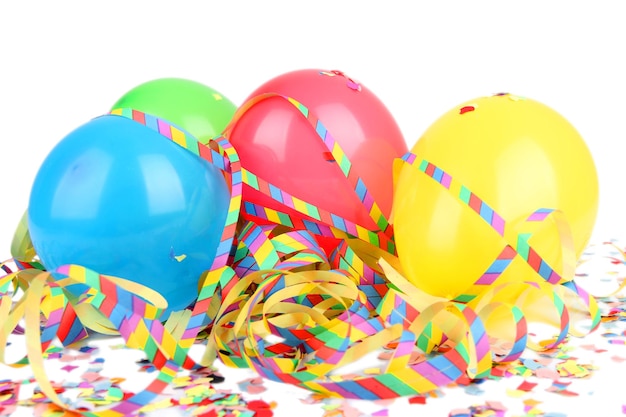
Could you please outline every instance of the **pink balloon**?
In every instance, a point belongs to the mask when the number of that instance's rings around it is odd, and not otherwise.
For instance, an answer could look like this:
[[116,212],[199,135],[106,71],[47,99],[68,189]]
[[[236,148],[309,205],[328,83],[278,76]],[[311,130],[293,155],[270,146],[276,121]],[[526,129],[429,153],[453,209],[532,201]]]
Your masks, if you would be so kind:
[[[356,82],[338,71],[327,71],[316,69],[303,69],[282,74],[266,82],[251,93],[240,108],[225,133],[238,153],[244,168],[286,192],[312,205],[373,231],[379,229],[360,200],[350,183],[332,158],[330,151],[305,116],[284,97],[294,98],[310,111],[309,118],[316,116],[343,150],[352,165],[352,170],[360,177],[384,216],[388,218],[391,210],[393,187],[393,161],[408,152],[407,144],[395,119],[379,98],[363,85]],[[245,185],[242,200],[287,213],[293,217],[312,219]]]

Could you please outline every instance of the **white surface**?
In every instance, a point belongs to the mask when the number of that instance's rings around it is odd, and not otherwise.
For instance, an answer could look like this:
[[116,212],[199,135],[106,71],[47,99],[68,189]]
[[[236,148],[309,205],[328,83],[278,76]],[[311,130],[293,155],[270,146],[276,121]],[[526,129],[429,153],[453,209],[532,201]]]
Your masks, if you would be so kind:
[[[4,205],[0,219],[0,256],[8,257],[12,233],[26,206],[30,186],[39,164],[58,140],[88,119],[106,112],[119,96],[142,81],[167,76],[190,78],[213,86],[238,105],[259,84],[281,73],[300,68],[340,69],[369,87],[386,104],[398,122],[410,146],[441,113],[467,99],[503,91],[537,99],[559,111],[583,134],[595,159],[600,181],[600,208],[593,241],[626,236],[623,208],[623,165],[626,130],[624,111],[626,60],[622,57],[626,45],[625,4],[622,0],[589,1],[451,1],[431,2],[329,1],[305,2],[287,1],[125,1],[91,2],[58,0],[27,2],[0,2],[0,174]],[[567,416],[585,416],[602,409],[602,415],[620,415],[622,401],[615,381],[621,381],[623,370],[608,359],[608,355],[588,353],[601,367],[594,379],[576,381],[577,398],[561,397],[549,393],[533,394],[532,398],[547,398],[542,410],[567,412]],[[488,394],[474,397],[457,390],[439,399],[429,399],[429,406],[405,406],[403,399],[390,408],[390,416],[418,415],[447,416],[449,410],[494,399],[507,402],[506,388],[516,387],[520,381],[513,379],[489,384]],[[271,392],[260,395],[264,400],[279,399],[278,417],[292,415],[294,407],[300,415],[323,416],[321,405],[303,406],[298,400],[308,394],[288,386],[269,384]],[[106,360],[123,370],[124,351],[109,352]],[[509,415],[523,415],[519,401],[512,401]],[[598,334],[582,343],[607,343]],[[362,411],[375,412],[373,403],[359,404]],[[626,356],[625,346],[611,345],[619,355]],[[15,371],[0,367],[1,378]],[[238,381],[237,372],[228,369],[228,374]]]

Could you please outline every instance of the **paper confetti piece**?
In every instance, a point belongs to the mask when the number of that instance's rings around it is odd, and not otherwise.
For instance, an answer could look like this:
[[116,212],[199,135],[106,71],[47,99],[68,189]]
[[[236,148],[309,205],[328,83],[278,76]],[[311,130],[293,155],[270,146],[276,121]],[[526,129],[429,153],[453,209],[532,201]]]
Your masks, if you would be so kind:
[[528,392],[532,390],[538,384],[527,381],[523,381],[517,388],[517,390],[524,391]]

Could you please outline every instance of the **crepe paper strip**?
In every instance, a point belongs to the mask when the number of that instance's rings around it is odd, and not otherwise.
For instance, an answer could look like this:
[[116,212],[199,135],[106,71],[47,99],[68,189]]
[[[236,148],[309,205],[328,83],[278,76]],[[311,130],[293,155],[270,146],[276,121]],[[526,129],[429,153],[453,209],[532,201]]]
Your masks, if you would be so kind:
[[317,134],[333,157],[335,164],[341,171],[353,188],[360,200],[368,211],[371,218],[377,224],[381,231],[386,231],[388,236],[392,236],[392,230],[387,220],[382,213],[375,200],[371,195],[362,179],[351,169],[352,164],[339,144],[317,116],[294,98],[274,93],[266,93],[254,97],[243,104],[233,117],[230,123],[225,129],[224,134],[227,138],[230,131],[236,124],[238,120],[248,109],[262,101],[274,97],[282,98],[291,104],[305,117]]
[[[551,349],[562,343],[570,332],[570,321],[569,312],[554,285],[538,282],[513,282],[495,285],[467,304],[481,315],[486,316],[485,325],[489,334],[496,336],[514,330],[514,338],[509,337],[514,344],[506,357],[506,361],[512,361],[519,358],[523,349],[527,347],[537,351],[542,351]],[[527,335],[528,324],[532,322],[550,326],[557,331],[557,336],[548,340],[534,341]],[[494,312],[494,308],[500,305],[508,306],[510,322],[503,319],[492,321],[488,320],[489,314]],[[505,359],[499,359],[498,362],[505,362]],[[548,314],[551,307],[553,314]]]
[[[415,345],[428,354],[448,342],[451,336],[450,331],[430,321],[416,331],[414,322],[426,310],[434,305],[446,305],[453,301],[440,297],[436,297],[426,293],[413,286],[389,263],[382,258],[380,264],[390,281],[405,302],[398,305],[392,306],[388,303],[380,305],[377,311],[382,317],[387,317],[387,321],[393,321],[393,317],[399,315],[405,322],[410,323],[408,328],[414,331],[419,335]],[[474,374],[476,378],[487,376],[492,365],[488,338],[484,333],[481,337],[475,339],[472,349],[475,353],[475,369]],[[466,309],[465,305],[454,302],[454,308],[463,310],[465,315],[469,315],[471,309]],[[485,329],[479,317],[472,312],[475,316],[473,320],[478,329]],[[462,325],[462,321],[457,320],[457,324]]]
[[311,251],[320,257],[327,261],[325,252],[318,246],[318,244],[313,235],[306,231],[296,230],[288,230],[277,233],[275,227],[268,227],[264,229],[272,239],[272,243],[280,257],[282,259],[291,255],[300,253],[303,251]]
[[[573,280],[575,275],[576,260],[571,231],[562,211],[549,208],[540,208],[533,212],[521,223],[514,225],[509,223],[478,196],[440,168],[425,160],[421,160],[414,154],[410,152],[401,157],[404,162],[417,168],[422,172],[450,191],[460,204],[464,205],[473,210],[490,225],[495,232],[502,236],[506,244],[501,253],[494,262],[474,284],[472,288],[483,286],[489,287],[504,271],[515,256],[520,256],[542,279],[551,284],[564,284]],[[555,226],[561,245],[562,273],[560,274],[549,265],[533,248],[530,244],[531,237],[544,227],[548,227],[548,221],[552,221]],[[584,303],[593,321],[592,331],[599,322],[599,313],[595,300],[576,284],[569,286],[574,289]],[[474,295],[460,295],[457,300],[465,302],[471,301]]]
[[248,222],[243,228],[239,236],[240,244],[248,248],[249,253],[253,256],[259,269],[269,269],[274,267],[278,263],[280,259],[269,237],[264,233],[262,228],[258,227],[253,223]]
[[[264,377],[290,383],[330,395],[357,398],[369,398],[374,394],[363,388],[349,393],[342,386],[352,381],[328,381],[326,376],[333,370],[382,346],[383,340],[389,343],[405,333],[403,342],[398,344],[406,352],[410,353],[415,344],[415,335],[410,331],[398,329],[399,322],[385,328],[380,316],[370,317],[370,311],[357,301],[346,305],[345,294],[329,294],[331,300],[344,306],[345,313],[328,321],[326,315],[310,313],[310,318],[317,317],[316,321],[310,322],[303,320],[284,320],[285,329],[271,322],[276,318],[273,307],[284,300],[290,300],[307,286],[301,281],[305,276],[319,284],[319,278],[327,273],[333,282],[338,281],[337,271],[307,271],[287,274],[283,271],[258,271],[244,277],[235,285],[241,288],[230,292],[222,304],[222,310],[228,310],[227,305],[247,300],[240,311],[231,311],[229,315],[220,315],[212,334],[220,357],[228,366],[240,366],[244,363],[253,368]],[[451,315],[443,306],[435,316],[442,316],[441,325],[455,339],[466,337],[467,331],[462,331],[456,320],[461,316],[471,320],[475,340],[462,342],[448,354],[460,364],[464,361],[458,358],[467,356],[467,363],[474,363],[472,372],[476,373],[480,362],[481,376],[490,370],[490,357],[484,354],[472,360],[466,354],[477,345],[488,352],[488,341],[476,316],[469,308],[456,303],[456,315]],[[438,359],[429,364],[429,376],[437,381],[449,381],[463,371],[451,371],[447,377],[442,377],[433,365]],[[387,390],[382,397],[393,397],[416,391],[408,387],[398,386],[398,392],[394,394]],[[390,378],[386,373],[360,379],[373,387],[380,383],[372,380]],[[270,334],[281,335],[284,340],[271,346],[261,338]],[[292,352],[284,341],[296,343],[297,350],[292,357],[279,357],[277,353]],[[423,330],[428,328],[434,319],[427,311],[421,316]],[[433,382],[425,383],[419,369],[412,377],[422,382],[428,391],[433,389]],[[247,297],[244,287],[257,285],[255,292]],[[305,327],[293,329],[289,327],[298,323]],[[275,312],[284,312],[285,304]],[[266,328],[262,333],[257,323]],[[330,290],[337,291],[337,283]],[[305,307],[298,304],[294,308]],[[404,354],[396,356],[405,358]]]
[[[25,298],[28,305],[25,312],[27,350],[30,363],[34,375],[42,391],[48,399],[63,409],[69,410],[70,408],[57,394],[51,384],[45,372],[43,358],[40,351],[42,344],[41,335],[39,331],[39,311],[37,303],[45,290],[46,283],[50,275],[46,273],[41,273],[32,280]],[[135,395],[109,409],[96,412],[85,411],[80,414],[87,416],[104,416],[119,417],[127,415],[154,399],[171,380],[175,368],[168,363],[160,373],[158,378],[143,392],[139,395]]]
[[[456,199],[460,203],[469,208],[482,218],[495,232],[502,236],[507,244],[504,249],[511,248],[515,251],[515,255],[520,256],[539,275],[547,282],[554,284],[572,280],[576,263],[571,232],[562,211],[549,208],[540,208],[530,214],[522,226],[513,227],[491,207],[477,195],[445,171],[428,161],[421,159],[415,154],[408,152],[401,159],[434,180],[449,191]],[[530,224],[541,224],[547,219],[551,219],[555,222],[561,243],[563,270],[562,274],[557,273],[529,244],[529,240],[532,234],[522,230]],[[474,285],[491,285],[507,266],[503,266],[502,270],[488,269],[485,274],[476,281]],[[461,295],[458,299],[465,302],[470,300],[471,296]]]
[[[528,346],[528,327],[526,318],[523,312],[517,305],[504,302],[490,302],[480,309],[474,309],[483,322],[490,337],[496,338],[495,331],[490,325],[492,322],[491,318],[495,316],[498,330],[506,329],[509,333],[513,330],[513,335],[508,337],[500,337],[500,339],[509,340],[513,340],[507,353],[498,355],[494,351],[491,356],[494,364],[512,362],[520,358]],[[510,323],[501,319],[503,315],[510,317]]]
[[[334,164],[350,184],[359,199],[368,212],[370,217],[380,229],[376,231],[372,231],[308,203],[289,194],[246,169],[242,168],[242,175],[245,184],[273,199],[303,214],[317,223],[333,227],[360,238],[367,238],[370,243],[376,240],[370,233],[386,236],[385,242],[392,238],[393,234],[392,227],[382,212],[361,178],[351,169],[352,164],[339,144],[317,116],[294,98],[274,93],[264,93],[250,99],[238,108],[229,125],[224,129],[223,136],[227,138],[239,119],[252,107],[262,101],[272,98],[281,98],[291,104],[305,118],[331,154]],[[292,227],[301,222],[284,213],[280,213],[255,204],[245,204],[243,213]],[[323,227],[319,232],[325,232]]]
[[[162,134],[162,135],[221,169],[230,183],[231,199],[222,237],[210,271],[220,270],[230,263],[235,254],[235,248],[234,239],[240,211],[242,186],[241,167],[238,155],[230,143],[222,137],[209,141],[208,145],[204,145],[188,133],[172,125],[166,121],[132,109],[113,109],[110,114],[116,114],[128,118],[144,125]],[[183,350],[190,348],[199,332],[209,325],[212,319],[207,313],[210,309],[211,300],[219,283],[222,290],[227,291],[231,283],[223,278],[219,281],[205,280],[200,288],[198,298],[194,306],[185,331],[179,343]]]
[[[356,285],[347,277],[335,272],[327,271],[303,271],[299,273],[277,270],[253,273],[241,279],[236,285],[237,291],[233,290],[226,299],[222,301],[222,309],[226,311],[228,305],[233,303],[238,304],[242,299],[250,303],[251,297],[248,287],[258,287],[255,293],[258,298],[262,293],[270,300],[277,300],[274,304],[266,303],[259,307],[264,313],[271,312],[275,315],[272,310],[286,311],[285,316],[278,316],[283,319],[282,323],[271,323],[265,322],[264,326],[274,331],[276,335],[281,335],[279,328],[281,325],[300,324],[304,325],[308,322],[296,314],[290,316],[290,310],[295,313],[299,310],[305,312],[310,309],[304,304],[298,304],[294,302],[303,294],[311,295],[322,294],[314,300],[318,302],[319,310],[312,309],[308,314],[309,318],[315,322],[325,324],[330,318],[338,315],[342,311],[333,309],[333,305],[344,301],[323,296],[324,288],[329,285],[336,286],[340,285],[347,286],[343,294],[351,300],[357,297]],[[233,338],[226,337],[226,333],[233,334],[237,325],[229,324],[246,316],[237,311],[231,318],[226,315],[220,315],[220,320],[214,328],[216,344],[220,351],[230,358],[222,358],[226,361],[233,359],[236,352],[226,343]],[[321,282],[314,283],[302,279],[312,273],[318,281],[326,274],[329,278]],[[299,329],[291,338],[292,341],[300,339],[302,335]],[[249,325],[254,326],[254,316],[252,316]],[[264,333],[258,333],[261,337],[268,334],[269,330]],[[290,337],[287,332],[281,336]],[[291,287],[286,290],[285,285]],[[222,327],[220,323],[226,323]],[[254,314],[258,314],[255,309]]]
[[366,306],[372,310],[376,310],[381,300],[389,289],[389,281],[379,263],[379,259],[385,259],[399,269],[399,263],[396,257],[391,255],[386,251],[359,239],[355,239],[345,235],[335,251],[330,258],[330,263],[333,269],[339,269],[347,271],[357,283],[359,288],[366,296]]
[[[65,303],[64,297],[61,291],[56,288],[47,288],[32,305],[33,301],[28,299],[28,289],[25,293],[24,296],[13,305],[13,299],[12,294],[2,293],[0,300],[0,323],[2,323],[0,338],[0,362],[13,367],[21,367],[29,364],[28,354],[13,363],[7,363],[5,360],[5,350],[8,341],[8,337],[17,327],[29,308],[35,308],[38,315],[41,315],[39,305],[46,302],[47,306],[43,315],[45,319],[43,323],[44,329],[41,336],[41,342],[39,345],[39,356],[47,349],[59,332],[58,328],[64,316],[63,311]],[[37,279],[43,272],[32,269],[17,273],[22,275],[16,276],[16,273],[10,274],[3,278],[3,280],[11,280],[16,279],[28,280],[28,287],[30,288],[31,282]],[[61,335],[60,339],[64,340],[66,338]],[[37,330],[40,330],[38,321]],[[80,338],[80,333],[76,338]]]
[[30,236],[28,229],[28,220],[27,211],[25,211],[22,216],[14,233],[13,239],[12,239],[10,252],[15,260],[26,262],[32,261],[36,255]]
[[[561,285],[554,285],[543,282],[523,282],[494,285],[467,304],[482,320],[490,336],[502,334],[502,328],[509,328],[508,335],[502,339],[512,347],[506,356],[493,358],[493,363],[508,362],[518,359],[526,348],[541,351],[552,349],[564,341],[568,335],[580,337],[596,329],[600,321],[600,314],[595,300],[571,281]],[[414,305],[413,314],[431,304],[446,301],[446,299],[429,295],[413,286],[392,266],[381,260],[381,264],[391,285],[407,294]],[[556,336],[547,340],[535,342],[529,339],[527,331],[529,321],[551,326],[557,330]],[[432,348],[432,340],[445,341],[434,330],[430,336],[431,345],[419,345],[425,352]],[[575,323],[591,319],[590,327],[583,331],[579,331],[574,328]],[[501,313],[498,320],[490,320],[491,313],[497,310]],[[546,305],[554,308],[554,315],[546,314]],[[584,313],[572,318],[570,310]],[[511,318],[510,324],[502,317],[503,313]],[[410,311],[406,309],[406,315]]]
[[[25,324],[26,349],[28,361],[20,361],[14,365],[30,364],[41,391],[52,401],[64,409],[69,407],[59,398],[53,386],[48,379],[44,370],[42,350],[46,350],[52,340],[46,336],[46,330],[40,333],[41,315],[39,306],[40,300],[50,297],[51,290],[59,287],[49,287],[48,282],[51,278],[51,273],[38,271],[35,276],[28,271],[29,285],[24,295],[17,303],[15,308],[8,315],[7,319],[4,323],[3,335],[6,335],[8,329],[17,317],[18,321],[24,318]],[[49,316],[48,322],[43,324],[49,329],[54,327],[60,320],[59,314],[54,314],[56,307],[64,303],[54,302],[60,298],[58,293],[53,295],[54,299],[51,303],[52,312]],[[2,306],[7,300],[11,301],[11,297],[4,295],[2,299]],[[4,348],[3,342],[2,351],[2,357]]]
[[[150,401],[160,393],[156,388],[164,388],[167,384],[167,380],[179,370],[179,365],[169,359],[166,351],[168,341],[172,341],[172,337],[165,331],[160,333],[156,330],[163,325],[157,320],[151,320],[140,316],[137,312],[145,312],[146,308],[141,306],[145,303],[143,298],[130,292],[107,277],[81,267],[73,265],[59,268],[51,275],[57,284],[63,287],[66,291],[73,292],[71,298],[83,299],[83,303],[92,304],[99,311],[104,314],[114,327],[118,329],[128,347],[142,349],[160,371],[157,379],[142,392],[133,396],[107,412],[110,413],[114,410],[121,410],[120,414],[97,414],[101,415],[125,415],[129,412],[146,404],[141,401]],[[31,366],[35,369],[42,360],[33,351],[29,351]],[[41,385],[45,377],[41,370],[37,370],[36,376]],[[98,288],[97,296],[92,296],[84,298],[80,295],[92,293],[94,288]],[[27,335],[27,342],[35,337]],[[32,283],[28,291],[32,291]]]
[[[150,294],[142,288],[127,286],[123,280],[104,276],[76,265],[66,266],[50,273],[28,269],[16,273],[29,280],[25,296],[12,307],[11,295],[3,294],[0,306],[0,318],[7,317],[1,336],[5,342],[18,317],[26,317],[28,353],[37,378],[44,385],[46,394],[61,407],[68,408],[55,394],[43,370],[42,347],[47,346],[63,316],[57,313],[72,305],[86,326],[105,318],[111,329],[118,331],[129,347],[142,349],[159,373],[148,387],[107,410],[89,412],[93,416],[120,416],[136,411],[156,397],[175,376],[180,368],[197,369],[211,364],[218,357],[229,366],[250,367],[266,378],[292,384],[330,396],[365,399],[391,398],[428,392],[463,376],[482,378],[490,374],[492,360],[486,323],[471,305],[425,295],[402,277],[397,258],[373,243],[333,230],[334,235],[345,240],[329,260],[307,230],[291,230],[283,225],[268,227],[249,223],[239,224],[238,212],[241,201],[242,172],[236,152],[223,137],[204,146],[166,122],[149,123],[180,145],[222,168],[230,180],[231,206],[214,266],[204,275],[196,303],[191,311],[177,312],[164,324],[158,320],[158,302],[147,302],[137,294]],[[390,359],[382,372],[356,376],[335,374],[341,367],[383,347],[394,346]],[[545,290],[556,286],[533,282],[522,290],[522,302],[533,292],[550,299],[560,319],[561,332],[555,341],[537,348],[556,346],[567,335],[568,313],[560,294]],[[523,344],[523,308],[516,305],[510,310],[516,329],[508,359],[515,358]],[[504,296],[494,290],[492,295],[476,298],[484,317],[505,307],[494,295]],[[188,356],[189,347],[203,331],[208,331],[206,350],[199,363]],[[373,310],[364,288],[387,284]],[[117,114],[144,123],[150,116],[132,110],[116,110]],[[43,298],[47,319],[43,333],[39,333],[39,301]],[[423,361],[415,363],[411,360],[417,348],[427,355]],[[9,288],[16,276],[7,276],[1,281],[0,288]],[[572,291],[582,298],[584,294],[573,286]],[[68,313],[70,324],[79,322]]]
[[[25,296],[17,303],[18,308],[13,309],[13,318],[23,314],[27,323],[26,330],[26,337],[29,362],[38,381],[47,397],[61,408],[69,409],[68,405],[58,398],[43,369],[43,357],[40,350],[47,344],[39,331],[40,309],[38,301],[50,286],[57,285],[72,293],[71,299],[82,299],[84,303],[92,303],[110,320],[114,327],[118,328],[128,347],[142,349],[159,372],[157,378],[145,390],[126,399],[111,409],[94,412],[86,415],[101,416],[124,416],[150,402],[165,388],[180,369],[180,362],[188,359],[186,350],[181,350],[172,337],[158,320],[150,320],[140,316],[137,312],[145,312],[141,305],[145,301],[104,276],[79,266],[73,265],[59,268],[52,273],[39,272],[31,279]],[[94,291],[94,287],[100,288],[100,292]],[[97,296],[82,297],[89,294]],[[2,298],[3,307],[6,299]],[[59,316],[51,314],[51,318]],[[182,352],[182,357],[176,354]],[[12,322],[10,315],[8,322]]]
[[[250,297],[242,308],[242,313],[232,325],[235,332],[239,329],[245,334],[249,352],[254,353],[257,346],[257,339],[252,327],[252,320],[246,319],[251,317],[257,307],[262,305],[261,318],[265,326],[270,332],[278,327],[269,322],[265,319],[267,315],[272,313],[273,304],[285,300],[290,300],[298,295],[312,291],[319,294],[326,294],[328,298],[320,297],[320,309],[328,314],[318,314],[322,321],[323,328],[317,329],[322,333],[316,333],[315,327],[310,329],[306,326],[292,331],[290,326],[282,329],[291,334],[292,340],[305,338],[305,342],[301,347],[306,354],[312,355],[311,360],[319,356],[324,357],[324,361],[332,364],[340,357],[352,340],[362,338],[365,333],[353,329],[342,320],[343,316],[350,311],[349,304],[356,298],[357,290],[355,284],[347,277],[332,271],[313,271],[291,272],[287,271],[273,274],[270,279],[265,279],[254,294]],[[274,284],[284,282],[284,288],[277,292]],[[330,329],[335,333],[341,333],[341,337],[335,337],[325,331]],[[358,302],[351,307],[358,315]],[[251,358],[258,357],[262,364],[266,358],[256,355]],[[340,309],[333,309],[333,305],[341,305]],[[367,311],[360,313],[367,315]],[[316,342],[323,339],[323,343]]]
[[[385,249],[390,253],[395,253],[395,245],[391,237],[378,231],[373,231],[320,208],[309,204],[292,196],[284,191],[252,174],[244,168],[242,170],[244,183],[291,208],[303,214],[306,218],[295,217],[285,212],[279,211],[246,201],[243,205],[243,214],[246,219],[256,222],[268,222],[281,225],[295,229],[303,229],[324,237],[337,237],[347,233],[349,236],[361,239]],[[280,191],[280,198],[276,197],[278,193],[271,193],[271,189]]]
[[[129,398],[113,408],[93,415],[126,415],[151,401],[166,386],[182,365],[192,369],[201,367],[186,355],[199,330],[211,321],[206,309],[202,309],[212,297],[217,283],[204,280],[198,301],[205,301],[204,305],[197,303],[191,314],[175,314],[165,327],[157,319],[160,307],[146,302],[140,297],[124,289],[123,280],[103,276],[76,265],[59,268],[52,274],[41,272],[28,282],[26,294],[9,313],[12,296],[3,295],[0,311],[8,316],[9,320],[4,320],[2,338],[5,342],[0,355],[4,359],[4,348],[11,325],[28,316],[27,342],[30,362],[48,397],[62,408],[68,408],[55,394],[45,375],[41,352],[56,334],[54,330],[58,322],[49,322],[42,333],[34,334],[34,327],[39,333],[39,298],[33,296],[52,288],[62,287],[69,295],[70,303],[64,299],[52,306],[44,307],[44,311],[51,311],[50,316],[56,320],[60,317],[72,317],[68,326],[71,330],[80,321],[100,329],[108,327],[112,331],[118,330],[129,347],[141,348],[160,372],[156,380],[143,391]],[[157,131],[172,141],[225,170],[226,177],[230,178],[231,202],[222,238],[213,266],[213,270],[227,264],[234,254],[233,243],[241,199],[241,183],[238,157],[228,142],[211,142],[209,146],[200,145],[193,137],[164,121],[131,109],[115,109],[112,113],[135,120]],[[135,293],[144,295],[149,300],[153,295],[150,290],[133,283],[131,287]],[[80,306],[80,320],[75,316],[58,314],[59,311],[68,311],[74,305]],[[177,341],[167,330],[175,332],[180,337]],[[34,314],[29,309],[37,312],[37,325],[34,324]],[[31,301],[31,305],[24,309],[26,299]],[[227,287],[228,282],[221,282],[223,288]],[[19,272],[23,275],[31,272],[24,270]],[[56,291],[56,295],[63,295],[62,291]],[[86,305],[96,307],[90,309]],[[184,324],[185,332],[181,331]]]
[[159,133],[164,137],[219,168],[227,174],[230,180],[229,187],[231,191],[231,201],[220,245],[213,263],[213,267],[220,267],[228,264],[228,257],[233,255],[233,241],[241,204],[241,169],[239,159],[233,147],[226,140],[210,140],[208,145],[204,145],[188,133],[164,120],[133,109],[122,108],[112,110],[110,114],[118,115],[135,121]]
[[[574,318],[571,314],[576,314],[574,322],[590,319],[586,330],[579,330],[574,326],[570,326],[569,333],[577,337],[582,337],[594,331],[599,327],[602,318],[600,309],[595,298],[573,280],[556,287],[558,292],[560,292],[561,296],[565,301],[567,306],[572,306],[570,314],[570,317]],[[580,309],[575,307],[576,302],[581,303]]]
[[[248,222],[242,229],[235,259],[233,263],[233,267],[239,277],[261,269],[260,265],[264,265],[264,269],[272,269],[291,270],[303,268],[312,269],[319,265],[328,265],[328,260],[323,250],[318,247],[313,235],[303,230],[297,230],[281,233],[271,239],[275,227],[261,226]],[[265,250],[255,250],[255,245],[259,245],[264,240]]]
[[[456,380],[467,370],[473,360],[468,353],[471,349],[473,340],[469,337],[462,340],[455,340],[456,346],[444,353],[435,355],[422,362],[407,366],[394,366],[394,361],[399,361],[404,365],[404,359],[413,348],[415,343],[415,333],[404,330],[400,338],[397,349],[398,353],[391,362],[387,372],[372,376],[366,376],[344,380],[330,380],[326,378],[310,381],[304,381],[301,385],[311,390],[329,395],[350,398],[368,399],[372,400],[419,394],[427,392]],[[449,310],[450,306],[442,303],[433,305],[420,316],[424,320],[434,320],[443,326],[454,323],[453,327],[457,327],[457,321],[450,318],[458,319],[460,311],[456,314]],[[400,294],[394,291],[387,294],[386,298],[391,300]],[[470,330],[480,332],[478,328],[467,323]],[[364,345],[354,345],[355,353]],[[392,330],[397,324],[384,330]],[[464,309],[467,313],[471,314],[470,309]],[[454,332],[458,335],[465,332]],[[463,308],[459,303],[455,305]]]

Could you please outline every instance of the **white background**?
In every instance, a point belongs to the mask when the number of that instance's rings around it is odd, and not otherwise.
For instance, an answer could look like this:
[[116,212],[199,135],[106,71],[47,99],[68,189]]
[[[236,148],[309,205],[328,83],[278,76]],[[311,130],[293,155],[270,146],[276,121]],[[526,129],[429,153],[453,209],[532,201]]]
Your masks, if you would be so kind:
[[385,103],[398,122],[410,147],[436,118],[455,105],[473,98],[504,91],[539,100],[560,112],[577,128],[587,142],[596,163],[600,184],[600,208],[592,241],[626,237],[626,223],[624,219],[624,168],[626,132],[626,3],[620,0],[594,1],[328,1],[107,1],[95,2],[58,0],[29,2],[7,1],[0,2],[0,171],[2,202],[0,221],[0,257],[8,258],[12,233],[26,207],[31,183],[40,164],[52,147],[69,132],[94,116],[105,113],[124,92],[144,81],[169,76],[193,79],[215,88],[238,105],[260,84],[281,73],[302,68],[339,69],[368,87]]
[[542,101],[564,115],[584,136],[595,160],[600,181],[600,207],[594,238],[605,239],[626,234],[623,212],[623,166],[626,135],[626,23],[626,4],[619,0],[583,1],[328,1],[113,1],[101,2],[67,1],[3,2],[0,6],[0,166],[3,208],[0,218],[0,253],[8,253],[10,237],[26,206],[32,180],[43,158],[60,139],[90,118],[103,114],[127,90],[149,79],[172,76],[194,79],[215,88],[239,106],[258,85],[278,75],[298,68],[340,69],[376,93],[394,115],[410,147],[440,114],[468,99],[504,91]]

